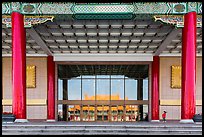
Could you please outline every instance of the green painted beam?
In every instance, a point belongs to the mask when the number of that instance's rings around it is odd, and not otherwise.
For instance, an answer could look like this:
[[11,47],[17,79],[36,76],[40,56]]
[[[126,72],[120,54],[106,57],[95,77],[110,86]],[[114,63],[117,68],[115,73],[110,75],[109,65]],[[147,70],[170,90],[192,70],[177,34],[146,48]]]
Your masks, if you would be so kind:
[[48,2],[36,3],[14,2],[3,2],[2,5],[2,14],[5,15],[11,14],[14,10],[23,14],[34,15],[39,15],[68,14],[75,15],[88,14],[92,14],[95,16],[99,14],[102,14],[106,15],[111,14],[111,15],[116,14],[121,14],[119,15],[126,14],[163,14],[167,15],[172,14],[172,15],[177,14],[184,14],[192,11],[196,11],[198,15],[199,14],[202,14],[202,3],[200,2],[181,2],[177,3],[173,2],[139,2],[124,4],[126,3],[110,3],[106,4],[94,3],[81,4],[66,2]]

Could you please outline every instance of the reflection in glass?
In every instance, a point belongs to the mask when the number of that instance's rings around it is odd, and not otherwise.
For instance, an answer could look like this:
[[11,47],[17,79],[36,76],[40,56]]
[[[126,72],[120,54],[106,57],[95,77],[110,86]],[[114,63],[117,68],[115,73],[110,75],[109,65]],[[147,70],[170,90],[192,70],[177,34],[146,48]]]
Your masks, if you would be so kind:
[[105,78],[109,79],[110,77],[110,75],[96,75],[97,80],[99,78]]
[[125,79],[125,100],[137,100],[137,80],[133,79]]
[[118,106],[118,121],[124,121],[123,110],[123,106]]
[[108,120],[109,107],[110,106],[104,106],[103,109],[104,113],[103,111],[103,120],[106,121]]
[[[125,100],[137,100],[137,88],[138,80],[127,78],[124,79],[124,75],[101,75],[93,76],[83,75],[82,78],[76,78],[68,80],[68,100],[82,100],[93,100],[104,100],[110,100],[108,99],[115,100],[124,100],[124,93],[125,95]],[[143,100],[148,100],[148,78],[144,79],[143,80]],[[58,98],[59,100],[63,100],[62,96],[63,92],[63,82],[62,80],[58,80]],[[111,90],[111,94],[110,96],[110,92]],[[125,84],[124,82],[125,79]],[[82,93],[82,98],[81,96]]]
[[89,105],[89,121],[95,121],[95,106],[91,105],[90,107]]
[[126,105],[125,109],[126,111],[126,116],[125,117],[126,121],[138,121],[139,119],[139,110],[137,105]]
[[144,79],[143,80],[143,100],[148,100],[148,78]]
[[81,111],[80,105],[75,105],[76,109],[75,110],[75,121],[80,121],[80,109]]
[[70,121],[74,121],[74,116],[75,118],[74,111],[74,105],[69,105],[68,108],[68,118]]
[[69,105],[68,108],[68,120],[71,121],[80,121],[80,109],[81,111],[80,105]]
[[97,79],[97,85],[96,96],[96,100],[110,100],[110,79]]
[[82,109],[83,113],[83,119],[81,120],[85,121],[88,121],[88,113],[89,109],[87,105],[86,107],[85,104]]
[[124,75],[111,75],[111,80],[113,78],[124,79]]
[[82,75],[82,79],[90,78],[91,79],[95,79],[95,76],[93,75]]
[[84,105],[82,109],[83,113],[83,119],[81,120],[86,121],[95,121],[95,114],[94,116],[95,112],[95,106],[91,105]]
[[63,100],[63,80],[59,79],[58,80],[58,100]]
[[117,115],[118,111],[117,106],[111,106],[111,121],[117,121]]
[[[124,75],[106,75],[88,76],[83,75],[83,76],[67,80],[68,94],[68,100],[107,100],[120,100],[120,102],[125,99],[128,100],[137,100],[137,96],[138,84],[137,80],[129,78],[124,78]],[[103,106],[93,104],[89,105],[79,106],[81,105],[66,105],[69,107],[64,109],[62,104],[58,105],[58,121],[63,120],[63,114],[67,115],[66,120],[71,121],[86,121],[110,121],[125,121],[138,121],[146,118],[148,111],[148,105],[140,105],[140,108],[137,104],[131,105],[125,105],[125,103],[120,105],[117,103],[110,107],[110,114],[109,111],[109,106]],[[148,78],[143,80],[143,100],[148,100]],[[58,79],[58,100],[63,100],[63,80]],[[139,111],[142,114],[140,119]],[[67,113],[63,112],[67,111]]]
[[102,121],[103,119],[102,120],[103,112],[103,106],[99,105],[98,107],[97,105],[97,119],[98,121]]
[[68,80],[68,100],[81,100],[81,79],[70,79],[72,80]]
[[58,106],[58,121],[62,121],[63,119],[63,110],[62,106],[64,105],[61,104],[59,105]]
[[124,100],[124,79],[111,79],[111,100]]
[[82,100],[95,100],[95,79],[82,79]]
[[148,105],[143,105],[143,119],[146,121],[148,121]]

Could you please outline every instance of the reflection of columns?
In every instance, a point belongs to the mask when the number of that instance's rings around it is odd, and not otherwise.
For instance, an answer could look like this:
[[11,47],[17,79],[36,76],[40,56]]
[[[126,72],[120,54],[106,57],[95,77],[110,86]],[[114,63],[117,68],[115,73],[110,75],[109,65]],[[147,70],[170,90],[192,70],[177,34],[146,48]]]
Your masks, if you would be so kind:
[[[68,83],[67,79],[63,79],[63,100],[67,100],[68,99],[68,95],[67,92],[68,94],[67,89],[67,81]],[[67,115],[67,104],[63,104],[63,120],[66,121]]]
[[48,90],[47,95],[47,121],[55,121],[55,64],[53,60],[53,56],[48,56],[47,59],[47,79],[48,87],[47,92]]
[[151,97],[152,95],[151,100],[151,116],[152,122],[159,122],[159,56],[155,56],[153,57],[152,68],[152,93]]
[[16,118],[16,121],[14,122],[27,122],[26,117],[26,37],[24,25],[24,16],[21,14],[17,12],[12,12],[11,17],[12,15],[12,80],[13,94],[12,111]]
[[196,18],[196,12],[189,12],[191,13],[187,13],[184,17],[184,26],[182,34],[182,84],[181,110],[181,123],[192,123],[193,121],[192,119],[195,113],[195,100],[196,80]]
[[[140,78],[138,79],[137,80],[137,92],[138,90],[137,95],[137,100],[143,100],[143,80],[144,79]],[[143,105],[139,105],[138,108],[139,108],[140,120],[143,120]]]

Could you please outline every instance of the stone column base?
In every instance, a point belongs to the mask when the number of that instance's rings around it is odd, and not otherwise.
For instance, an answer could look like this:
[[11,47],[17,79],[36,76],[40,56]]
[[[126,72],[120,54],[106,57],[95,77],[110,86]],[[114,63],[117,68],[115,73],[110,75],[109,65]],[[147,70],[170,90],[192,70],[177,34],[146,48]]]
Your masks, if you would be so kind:
[[56,120],[54,119],[47,119],[46,122],[56,122]]
[[185,123],[183,124],[190,123],[194,123],[193,119],[182,119],[181,118],[180,123]]
[[151,122],[160,122],[160,120],[151,120]]
[[17,119],[13,122],[17,122],[16,123],[18,122],[21,123],[30,122],[26,119]]

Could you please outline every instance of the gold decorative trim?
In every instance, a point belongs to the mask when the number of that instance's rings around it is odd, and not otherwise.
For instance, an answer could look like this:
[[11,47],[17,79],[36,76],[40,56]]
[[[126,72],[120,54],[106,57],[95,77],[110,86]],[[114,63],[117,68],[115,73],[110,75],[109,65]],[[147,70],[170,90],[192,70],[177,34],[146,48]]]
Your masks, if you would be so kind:
[[26,87],[29,88],[35,88],[36,86],[36,66],[31,65],[27,65],[26,68]]
[[172,65],[171,68],[171,88],[181,88],[181,66],[176,66]]
[[181,105],[181,100],[160,100],[160,105],[171,105],[169,106],[174,105]]
[[[24,27],[29,28],[33,26],[33,25],[40,24],[44,23],[50,20],[51,21],[53,22],[54,16],[49,16],[45,15],[39,16],[31,16],[25,15],[24,18]],[[2,24],[5,24],[8,28],[12,27],[11,16],[12,15],[2,15]]]
[[[159,21],[169,24],[176,25],[176,27],[184,27],[184,15],[155,15],[154,18],[155,21],[159,20]],[[202,27],[202,17],[201,15],[197,15],[197,27]]]
[[[47,103],[46,99],[27,99],[26,104],[29,105],[35,105],[33,106],[38,105],[47,105]],[[13,105],[12,104],[12,99],[3,99],[2,101],[2,105],[7,106]]]
[[[165,106],[180,106],[181,104],[181,100],[160,100],[160,105]],[[202,100],[196,100],[196,104],[197,106],[201,106],[202,104]]]

